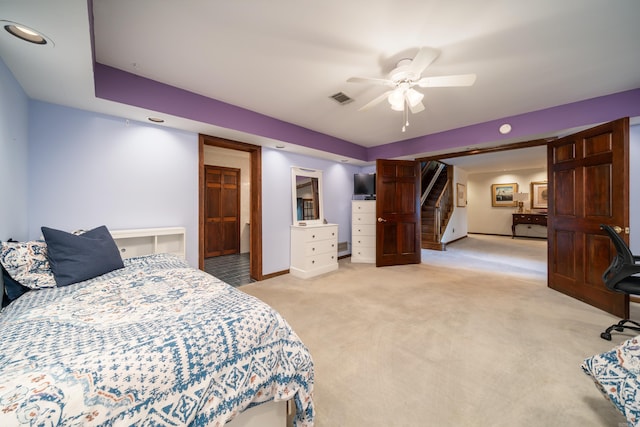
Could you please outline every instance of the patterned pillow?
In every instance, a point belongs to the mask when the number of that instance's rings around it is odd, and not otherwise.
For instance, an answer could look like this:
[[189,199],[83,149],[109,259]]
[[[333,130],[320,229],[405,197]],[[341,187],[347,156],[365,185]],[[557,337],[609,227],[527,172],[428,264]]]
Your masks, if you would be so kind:
[[24,286],[33,289],[55,287],[56,283],[47,258],[47,247],[45,241],[30,241],[26,242],[2,242],[0,246],[0,262],[12,278]]

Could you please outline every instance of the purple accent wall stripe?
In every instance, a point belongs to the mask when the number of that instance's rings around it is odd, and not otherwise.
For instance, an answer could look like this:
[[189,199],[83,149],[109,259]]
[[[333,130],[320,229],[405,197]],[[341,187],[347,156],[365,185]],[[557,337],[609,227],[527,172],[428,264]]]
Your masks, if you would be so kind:
[[[546,134],[582,126],[587,126],[610,121],[625,117],[635,117],[640,116],[640,88],[628,91],[622,92],[531,112],[433,134],[370,148],[368,150],[368,162],[380,158],[392,158],[439,151],[454,148],[463,148],[477,144],[517,138],[523,139],[537,135]],[[512,127],[511,133],[507,135],[500,134],[498,128],[505,123],[509,123]]]
[[[586,126],[625,117],[640,117],[640,89],[636,89],[522,114],[374,147],[368,148],[229,104],[96,63],[95,68],[95,93],[97,97],[239,131],[261,136],[364,161],[373,161],[379,158],[393,158],[454,149],[461,149],[478,144],[504,140],[524,139],[582,126]],[[512,126],[512,132],[507,135],[499,134],[498,127],[505,122]]]
[[366,160],[366,148],[352,143],[295,125],[213,99],[100,64],[96,62],[94,71],[95,87],[95,95],[100,98],[148,109],[213,125],[244,132],[311,148],[329,152],[360,160]]

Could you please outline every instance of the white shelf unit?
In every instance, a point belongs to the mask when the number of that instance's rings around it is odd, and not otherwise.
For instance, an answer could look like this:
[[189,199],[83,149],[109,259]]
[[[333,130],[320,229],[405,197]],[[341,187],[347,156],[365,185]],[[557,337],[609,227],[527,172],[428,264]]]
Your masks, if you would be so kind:
[[352,200],[352,243],[351,263],[376,263],[376,200]]
[[166,227],[164,228],[156,228],[117,230],[110,231],[119,250],[123,259],[146,255],[161,253],[168,253],[173,254],[183,259],[186,257],[185,248],[185,227]]

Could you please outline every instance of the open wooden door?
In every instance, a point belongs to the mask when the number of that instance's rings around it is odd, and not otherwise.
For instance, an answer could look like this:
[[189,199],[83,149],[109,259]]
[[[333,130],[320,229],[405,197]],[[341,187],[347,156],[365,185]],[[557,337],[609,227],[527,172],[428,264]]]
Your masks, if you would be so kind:
[[384,266],[421,263],[420,234],[420,163],[416,161],[382,160],[377,160],[376,179],[377,198],[376,206],[377,220],[376,233],[377,237],[376,252],[376,266]]
[[548,222],[548,286],[554,289],[622,318],[629,317],[628,295],[608,291],[600,277],[614,256],[614,250],[607,235],[599,228],[600,224],[619,226],[627,232],[622,236],[628,243],[629,210],[629,119],[625,118],[568,136],[548,144],[549,201]]

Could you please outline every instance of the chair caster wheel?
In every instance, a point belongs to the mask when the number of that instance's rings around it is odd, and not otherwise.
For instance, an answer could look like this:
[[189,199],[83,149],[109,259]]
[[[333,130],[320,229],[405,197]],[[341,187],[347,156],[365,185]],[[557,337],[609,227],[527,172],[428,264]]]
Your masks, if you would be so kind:
[[600,336],[601,338],[606,340],[611,341],[611,334],[607,332],[604,332],[600,334]]
[[624,332],[624,328],[620,326],[616,326],[618,327],[615,327],[615,330],[618,332]]

